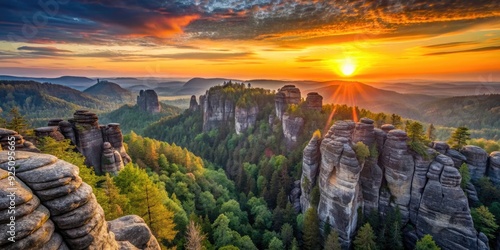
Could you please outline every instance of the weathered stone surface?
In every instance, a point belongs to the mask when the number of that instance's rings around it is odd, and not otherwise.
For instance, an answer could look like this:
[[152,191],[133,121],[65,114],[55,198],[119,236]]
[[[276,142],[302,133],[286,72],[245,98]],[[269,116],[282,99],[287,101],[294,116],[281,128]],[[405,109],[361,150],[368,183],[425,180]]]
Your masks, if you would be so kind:
[[51,127],[52,126],[59,126],[59,123],[64,120],[60,118],[56,118],[54,119],[50,119],[47,126]]
[[141,90],[139,94],[139,96],[137,96],[137,104],[140,109],[146,112],[153,113],[157,113],[161,112],[161,106],[158,100],[158,96],[156,92],[151,89],[147,89],[149,90]]
[[362,164],[362,171],[360,177],[360,185],[361,183],[364,204],[363,209],[364,214],[369,214],[373,211],[378,211],[380,189],[383,178],[383,170],[378,164],[378,150],[377,150],[374,126],[374,121],[367,118],[361,118],[359,123],[356,123],[352,137],[353,144],[361,142],[367,146],[374,155],[370,155]]
[[380,162],[385,171],[384,176],[391,194],[394,199],[393,203],[399,206],[404,222],[406,222],[409,218],[409,204],[411,197],[411,188],[412,180],[415,169],[415,163],[412,156],[408,151],[408,147],[406,143],[408,138],[404,131],[396,129],[389,132],[382,151]]
[[424,189],[418,212],[416,227],[418,236],[421,237],[426,234],[430,233],[438,245],[443,249],[479,249],[478,238],[478,234],[474,228],[467,200],[460,186],[461,177],[458,171],[455,167],[452,159],[443,155],[439,155],[431,164],[428,177],[429,179]]
[[120,155],[124,164],[128,164],[131,160],[130,156],[127,153],[124,146],[123,145],[123,135],[119,123],[111,123],[104,127],[104,141],[109,142],[110,144]]
[[253,105],[251,106],[246,108],[242,107],[236,107],[235,110],[235,130],[237,134],[241,134],[249,128],[255,126],[259,109],[257,105]]
[[[57,249],[64,245],[59,234],[54,231],[54,224],[49,218],[50,214],[46,207],[40,204],[39,200],[25,183],[16,177],[9,178],[8,172],[0,168],[0,230],[1,234],[0,241],[0,249]],[[0,160],[6,158],[8,153],[0,151]],[[14,221],[15,225],[11,225],[11,216],[15,217]],[[8,239],[15,233],[14,242]],[[15,213],[10,212],[15,210]]]
[[500,151],[496,151],[491,153],[489,157],[488,170],[488,175],[490,178],[492,182],[496,187],[500,187]]
[[310,92],[312,93],[308,93],[306,99],[306,107],[311,110],[321,111],[322,109],[322,105],[323,97],[316,92]]
[[450,148],[448,144],[446,142],[440,141],[435,141],[431,143],[432,147],[433,148],[437,151],[442,154],[445,154],[448,149]]
[[465,156],[467,160],[465,162],[467,163],[469,170],[471,174],[471,178],[474,182],[478,180],[486,174],[487,166],[488,155],[485,150],[477,146],[468,145],[463,147],[463,149],[459,151]]
[[[93,167],[95,172],[99,174],[106,172],[115,173],[124,167],[121,166],[131,162],[131,158],[126,152],[123,142],[123,136],[119,123],[111,123],[105,126],[99,125],[97,115],[86,110],[79,110],[74,113],[74,118],[69,121],[60,121],[60,119],[53,120],[51,125],[58,121],[59,126],[45,127],[36,129],[38,138],[50,136],[58,140],[66,139],[70,139],[71,141],[85,158],[85,164],[90,167]],[[111,145],[111,152],[109,148],[103,148],[104,143]],[[57,137],[53,133],[58,133]],[[31,166],[29,163],[25,166]]]
[[301,133],[304,125],[304,119],[301,117],[294,117],[287,114],[289,113],[285,113],[282,118],[282,124],[286,147],[289,149],[293,148],[296,144]]
[[462,154],[458,151],[453,149],[447,149],[445,155],[450,157],[454,162],[454,166],[458,169],[459,169],[461,165],[465,162],[467,158]]
[[128,215],[130,216],[125,216],[112,221],[108,222],[109,230],[113,232],[117,241],[128,241],[134,246],[140,249],[155,250],[160,249],[159,245],[156,239],[153,235],[150,229],[148,228],[143,219],[135,215]]
[[310,194],[313,188],[316,184],[316,179],[318,175],[321,158],[320,152],[321,138],[315,137],[313,136],[304,150],[303,153],[302,174],[301,179],[299,184],[301,183],[300,188],[301,186],[300,206],[303,213],[307,211],[311,205],[310,202],[311,201]]
[[35,135],[37,138],[46,137],[51,137],[57,141],[60,141],[65,139],[64,135],[59,131],[59,127],[57,126],[49,126],[45,127],[42,127],[34,129]]
[[203,110],[203,131],[209,131],[213,129],[217,128],[234,120],[235,112],[235,104],[234,100],[230,99],[228,95],[224,94],[222,89],[216,89],[207,91],[204,99]]
[[396,129],[394,125],[392,124],[385,124],[381,126],[381,129],[386,133],[387,133],[392,130]]
[[39,152],[40,152],[32,143],[24,140],[23,136],[19,134],[15,131],[3,128],[0,128],[0,151],[9,149],[9,145],[10,147],[14,146],[15,150],[18,151]]
[[301,207],[302,207],[301,204],[301,180],[296,180],[294,182],[292,190],[290,192],[289,199],[295,212],[298,213],[302,212]]
[[[430,156],[429,158],[418,155],[414,159],[415,165],[415,169],[412,182],[411,191],[411,196],[409,208],[410,221],[415,225],[417,221],[418,209],[419,209],[423,191],[427,182],[427,174],[433,160]],[[427,155],[433,155],[437,152],[433,149],[427,147]]]
[[[142,219],[141,223],[124,219],[129,222],[115,227],[115,231],[128,230],[120,226],[128,228],[134,226],[142,230],[131,230],[132,233],[122,233],[120,240],[124,243],[118,244],[115,238],[115,234],[108,229],[108,224],[105,220],[104,212],[97,202],[90,186],[82,182],[78,174],[78,167],[50,156],[20,151],[18,164],[21,171],[15,180],[16,196],[14,200],[16,207],[16,213],[19,217],[16,221],[16,243],[6,242],[4,237],[0,238],[0,249],[118,249],[122,247],[129,250],[135,243],[143,249],[159,249],[159,244]],[[8,217],[3,216],[10,201],[4,192],[8,192],[9,182],[6,163],[8,156],[8,152],[1,151],[0,156],[0,208],[1,220],[0,230],[4,231]],[[129,240],[132,244],[125,243]]]
[[[322,223],[329,223],[339,234],[341,243],[345,247],[349,247],[352,238],[355,232],[358,218],[357,210],[362,205],[361,190],[359,180],[362,167],[356,158],[356,154],[349,144],[350,142],[350,137],[335,136],[335,138],[325,137],[321,143],[320,149],[321,153],[321,162],[319,175],[320,201],[318,208],[318,212],[319,218]],[[354,128],[353,124],[342,122],[336,122],[328,134],[332,135],[345,134],[349,135],[353,132],[347,133],[336,130],[345,130],[345,128]]]
[[197,102],[196,97],[195,95],[192,95],[190,101],[190,103],[189,110],[193,111],[197,111],[199,108],[199,106]]
[[103,171],[104,172],[113,174],[117,174],[120,170],[124,168],[124,164],[121,156],[119,152],[115,150],[114,149],[109,142],[105,142],[103,145],[103,153],[101,159],[101,167]]
[[285,86],[281,88],[278,92],[275,97],[275,108],[276,116],[281,120],[289,104],[299,104],[301,100],[301,94],[299,89],[294,86],[296,85],[285,85]]
[[[321,224],[328,223],[338,232],[344,249],[348,249],[352,242],[352,237],[355,233],[355,226],[358,219],[357,209],[363,207],[365,215],[377,209],[380,215],[385,216],[397,206],[401,212],[406,246],[411,250],[417,240],[426,234],[430,234],[442,249],[458,250],[465,249],[488,249],[487,239],[474,229],[469,208],[469,201],[460,186],[461,178],[457,166],[463,161],[472,164],[480,165],[485,162],[482,150],[465,148],[465,154],[448,148],[446,144],[436,143],[432,144],[433,148],[426,148],[427,152],[426,156],[421,156],[408,148],[406,132],[385,125],[385,130],[373,128],[372,119],[362,119],[357,123],[342,121],[336,122],[324,137],[320,147],[320,170],[317,178],[320,189],[320,201],[318,212]],[[351,145],[361,141],[370,148],[370,156],[360,163]],[[309,144],[304,151],[302,178],[314,179],[314,175],[309,171],[310,167],[305,162],[311,147]],[[466,190],[471,201],[477,200],[477,195],[472,185],[469,184]],[[301,200],[308,201],[307,185],[301,181],[302,189]],[[496,153],[492,155],[489,162],[495,164]],[[438,150],[451,156],[440,154]]]

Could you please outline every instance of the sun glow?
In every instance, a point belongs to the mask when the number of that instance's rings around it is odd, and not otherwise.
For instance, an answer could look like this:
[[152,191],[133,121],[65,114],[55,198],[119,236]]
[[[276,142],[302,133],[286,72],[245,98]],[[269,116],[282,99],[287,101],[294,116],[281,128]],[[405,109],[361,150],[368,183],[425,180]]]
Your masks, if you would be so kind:
[[352,76],[356,69],[356,65],[354,63],[352,59],[348,58],[341,63],[340,70],[344,76]]

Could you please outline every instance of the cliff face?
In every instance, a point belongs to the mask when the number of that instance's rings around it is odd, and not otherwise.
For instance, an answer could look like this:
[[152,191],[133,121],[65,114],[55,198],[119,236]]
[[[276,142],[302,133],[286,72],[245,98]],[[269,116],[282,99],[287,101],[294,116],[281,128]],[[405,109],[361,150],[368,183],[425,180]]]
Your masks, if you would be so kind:
[[199,108],[199,106],[197,102],[196,97],[195,95],[192,95],[190,101],[190,103],[189,110],[193,111],[197,111]]
[[161,112],[161,107],[158,100],[158,96],[156,92],[153,90],[144,90],[146,91],[141,90],[139,96],[137,96],[137,104],[140,108],[142,110],[146,112],[153,113],[157,113]]
[[[0,248],[5,249],[137,249],[160,249],[158,242],[142,219],[136,215],[123,217],[109,223],[105,219],[104,213],[101,207],[97,202],[91,187],[82,181],[78,174],[78,167],[49,155],[20,151],[16,151],[16,177],[9,177],[9,165],[8,152],[4,151],[0,153],[0,218],[2,234],[6,234],[10,228],[6,228],[10,218],[7,211],[11,202],[9,196],[11,188],[16,188],[14,201],[16,209],[15,232],[15,242],[8,241],[8,237],[0,237]],[[131,226],[141,230],[130,230]],[[120,222],[127,221],[126,225]]]
[[235,101],[231,99],[228,95],[223,92],[223,89],[218,89],[214,90],[208,90],[204,98],[203,111],[203,131],[209,131],[229,122],[233,121],[235,112]]
[[[85,157],[85,165],[93,167],[96,173],[116,173],[123,168],[124,165],[131,161],[123,145],[123,136],[118,123],[111,123],[106,126],[102,126],[98,124],[98,118],[95,114],[85,110],[79,110],[74,113],[74,118],[69,120],[69,122],[58,119],[51,120],[48,127],[44,127],[35,129],[35,133],[37,138],[49,136],[57,140],[65,139],[69,139]],[[59,125],[55,125],[57,121]]]
[[307,94],[306,103],[306,107],[309,109],[314,110],[321,111],[322,107],[322,105],[323,97],[316,92],[312,92]]
[[285,139],[285,143],[287,148],[291,149],[292,147],[296,146],[298,139],[302,131],[303,126],[305,121],[302,117],[296,117],[292,116],[287,113],[284,113],[282,117],[282,126]]
[[276,116],[280,119],[281,119],[289,104],[299,104],[301,100],[301,93],[299,89],[294,86],[296,85],[285,85],[285,86],[281,88],[278,92],[275,97],[275,106]]
[[[474,229],[467,198],[460,186],[461,179],[456,162],[462,157],[439,143],[435,143],[435,149],[428,148],[428,158],[420,156],[407,147],[407,133],[396,129],[391,125],[386,125],[379,129],[374,129],[372,120],[363,118],[360,122],[342,121],[336,122],[320,143],[320,152],[316,154],[317,140],[313,139],[305,149],[303,162],[301,206],[304,212],[310,205],[310,191],[315,182],[319,180],[320,200],[317,210],[321,223],[329,223],[339,234],[344,249],[350,248],[355,233],[360,209],[365,214],[375,211],[383,215],[396,207],[400,209],[407,246],[411,247],[417,239],[429,233],[442,249],[488,249],[487,239],[484,234],[480,234]],[[484,158],[484,153],[476,148],[466,148],[462,151],[464,160],[477,168],[471,168],[472,173],[486,167],[488,161],[488,173],[495,177],[497,165],[497,153],[492,154],[489,161]],[[354,144],[360,141],[370,148],[370,156],[365,159],[357,159]],[[446,154],[455,155],[455,160]]]
[[251,106],[247,108],[243,107],[236,107],[235,110],[235,129],[237,134],[240,134],[246,130],[250,127],[255,125],[257,118],[257,117],[259,110],[258,106]]

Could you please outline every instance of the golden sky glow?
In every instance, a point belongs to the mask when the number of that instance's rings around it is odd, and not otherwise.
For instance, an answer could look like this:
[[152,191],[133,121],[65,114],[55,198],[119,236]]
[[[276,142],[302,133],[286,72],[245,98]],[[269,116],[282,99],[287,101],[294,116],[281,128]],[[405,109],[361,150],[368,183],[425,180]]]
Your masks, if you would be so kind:
[[[60,15],[61,21],[48,21],[32,39],[5,39],[10,34],[21,34],[22,26],[16,28],[15,7],[11,7],[11,15],[0,19],[0,26],[6,30],[0,37],[5,37],[0,42],[0,74],[34,76],[76,75],[94,77],[222,77],[241,79],[261,78],[327,80],[345,78],[356,80],[411,79],[437,79],[476,80],[484,75],[500,73],[500,11],[497,4],[475,6],[464,1],[448,9],[434,6],[430,0],[424,12],[421,7],[396,5],[383,8],[366,7],[361,13],[362,5],[333,6],[322,21],[291,19],[286,15],[293,16],[286,7],[271,5],[228,7],[226,12],[215,12],[214,8],[226,8],[216,5],[198,6],[198,10],[190,13],[166,11],[158,12],[156,17],[134,12],[119,5],[106,6],[113,10],[130,11],[130,22],[126,23],[111,18],[86,16],[73,10],[75,4],[66,6],[69,10]],[[66,33],[53,33],[52,29],[60,26],[67,29]],[[353,12],[349,14],[335,14],[335,8]],[[82,4],[86,7],[94,8],[96,12],[108,10]],[[68,25],[69,20],[77,24]]]

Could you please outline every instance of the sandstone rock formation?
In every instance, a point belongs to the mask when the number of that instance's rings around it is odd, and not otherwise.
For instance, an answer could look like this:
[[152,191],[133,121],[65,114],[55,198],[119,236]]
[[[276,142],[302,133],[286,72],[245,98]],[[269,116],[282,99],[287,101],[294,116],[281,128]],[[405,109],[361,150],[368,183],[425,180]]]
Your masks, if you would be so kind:
[[281,88],[278,92],[275,97],[275,107],[276,115],[280,121],[289,104],[299,104],[301,100],[301,94],[299,89],[294,86],[296,85],[285,85],[285,86]]
[[254,105],[246,108],[244,107],[236,107],[235,110],[235,129],[237,134],[240,134],[246,130],[250,127],[255,125],[259,111],[258,105]]
[[151,113],[157,113],[161,112],[161,106],[158,100],[158,96],[156,92],[151,89],[147,89],[149,90],[141,90],[140,92],[138,97],[137,95],[137,104],[141,110]]
[[306,99],[306,107],[311,110],[321,111],[322,109],[322,105],[323,97],[316,92],[310,92],[312,93],[308,93]]
[[300,206],[304,212],[311,207],[310,201],[311,202],[310,194],[313,188],[316,184],[316,180],[318,175],[319,170],[320,156],[320,152],[321,138],[317,137],[313,137],[308,144],[304,150],[303,155],[302,174],[300,182],[301,193],[300,200]]
[[[79,110],[74,113],[74,117],[68,121],[59,121],[58,126],[51,126],[34,129],[37,138],[49,136],[57,140],[68,139],[76,146],[79,151],[85,158],[85,164],[94,168],[95,172],[99,174],[107,172],[115,173],[121,169],[124,165],[131,161],[131,159],[126,152],[123,143],[123,136],[118,123],[111,123],[106,126],[99,126],[97,115],[86,110]],[[54,125],[54,119],[49,123]],[[109,144],[109,148],[102,147]]]
[[15,131],[3,128],[0,128],[0,152],[3,148],[3,150],[9,150],[9,146],[11,146],[13,142],[14,144],[15,150],[20,150],[34,152],[40,152],[31,142],[27,141],[24,140],[23,136],[19,134]]
[[189,110],[193,111],[197,111],[199,108],[199,106],[197,102],[196,97],[195,95],[192,95],[190,101],[190,103]]
[[488,172],[488,176],[496,187],[500,187],[500,151],[496,151],[491,153],[489,159]]
[[[487,238],[474,229],[467,198],[460,186],[461,178],[456,163],[462,159],[461,154],[465,157],[464,161],[473,166],[472,172],[479,176],[486,168],[487,158],[481,150],[469,146],[460,152],[453,151],[444,143],[434,143],[432,148],[427,148],[427,156],[422,156],[411,150],[407,144],[407,136],[405,132],[394,128],[392,125],[383,125],[381,129],[374,129],[372,120],[363,118],[357,123],[349,121],[337,121],[320,142],[320,153],[316,154],[317,140],[313,138],[304,151],[301,185],[301,208],[303,212],[310,207],[310,190],[315,180],[319,182],[320,194],[320,202],[317,209],[321,224],[328,223],[338,232],[344,249],[348,249],[351,245],[356,229],[360,208],[365,215],[375,211],[383,215],[397,207],[401,213],[403,229],[405,233],[405,243],[410,249],[424,234],[430,234],[442,249],[488,249]],[[370,156],[363,160],[357,159],[354,144],[362,141],[370,150]],[[495,177],[497,165],[497,152],[490,156],[488,173]],[[320,169],[316,175],[315,169]],[[307,183],[303,180],[313,180]]]
[[209,131],[213,129],[217,128],[234,120],[235,108],[235,101],[223,92],[223,89],[217,89],[213,90],[207,91],[204,98],[203,111],[203,131]]
[[471,180],[474,181],[478,180],[486,174],[487,167],[488,155],[485,150],[477,146],[470,145],[466,145],[460,151],[466,158],[466,162],[471,173]]
[[78,175],[78,167],[49,155],[18,151],[16,155],[16,178],[12,187],[7,173],[9,162],[7,152],[0,152],[0,207],[0,219],[3,227],[9,219],[4,211],[9,205],[10,201],[5,194],[9,191],[9,187],[17,188],[15,197],[16,211],[16,242],[5,241],[3,236],[0,240],[0,248],[5,249],[136,249],[161,249],[149,230],[127,230],[126,227],[133,227],[144,228],[143,222],[137,219],[120,218],[127,221],[127,225],[112,222],[110,227],[105,219],[103,210],[96,200],[91,187],[84,183]]
[[301,134],[302,129],[304,125],[305,120],[301,117],[298,117],[292,116],[287,113],[284,113],[282,119],[282,124],[286,147],[289,149],[293,148],[297,143],[298,142],[298,138]]

